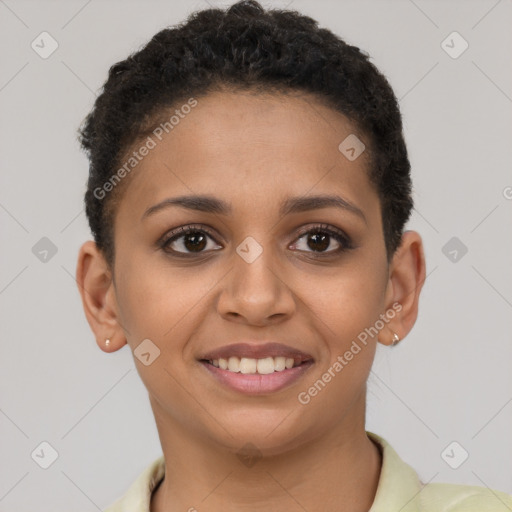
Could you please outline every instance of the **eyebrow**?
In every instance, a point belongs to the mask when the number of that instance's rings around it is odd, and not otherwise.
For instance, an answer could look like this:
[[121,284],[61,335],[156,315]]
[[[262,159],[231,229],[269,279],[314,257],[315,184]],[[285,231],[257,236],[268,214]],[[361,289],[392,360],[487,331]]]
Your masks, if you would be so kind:
[[[366,218],[362,210],[347,200],[337,195],[313,195],[309,196],[295,197],[288,198],[280,205],[279,214],[281,216],[324,208],[339,208],[354,214],[360,217],[367,223]],[[233,212],[231,204],[210,195],[185,195],[166,199],[157,204],[152,206],[145,211],[142,217],[142,220],[162,210],[172,206],[185,208],[190,210],[223,215],[228,215]]]

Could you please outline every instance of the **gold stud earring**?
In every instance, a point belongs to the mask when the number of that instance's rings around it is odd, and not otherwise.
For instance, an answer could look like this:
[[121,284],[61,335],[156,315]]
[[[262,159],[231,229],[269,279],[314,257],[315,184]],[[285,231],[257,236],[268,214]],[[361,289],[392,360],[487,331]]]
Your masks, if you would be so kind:
[[391,345],[393,346],[397,344],[400,340],[399,336],[395,333],[394,334]]

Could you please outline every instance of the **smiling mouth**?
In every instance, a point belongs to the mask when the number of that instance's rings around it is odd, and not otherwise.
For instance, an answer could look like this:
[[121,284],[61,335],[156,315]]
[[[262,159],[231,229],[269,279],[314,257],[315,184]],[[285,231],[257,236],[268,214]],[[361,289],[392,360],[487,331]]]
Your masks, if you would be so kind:
[[201,362],[209,364],[215,367],[230,372],[251,375],[266,375],[285,371],[300,366],[312,363],[312,359],[305,360],[300,357],[294,358],[281,356],[261,358],[261,359],[232,356],[228,358],[222,358],[210,360],[202,359]]

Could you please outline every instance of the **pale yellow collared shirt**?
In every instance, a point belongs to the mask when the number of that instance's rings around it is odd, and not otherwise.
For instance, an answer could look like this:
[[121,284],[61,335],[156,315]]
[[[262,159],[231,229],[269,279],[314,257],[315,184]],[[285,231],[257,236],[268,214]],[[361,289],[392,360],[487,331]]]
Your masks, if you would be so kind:
[[[506,493],[484,487],[443,483],[435,483],[425,484],[420,481],[415,470],[403,461],[387,441],[374,433],[366,431],[367,435],[380,446],[382,455],[382,467],[375,498],[369,512],[512,512],[512,496]],[[151,494],[159,482],[163,479],[165,471],[163,454],[151,463],[132,484],[126,493],[108,508],[104,512],[149,512]]]

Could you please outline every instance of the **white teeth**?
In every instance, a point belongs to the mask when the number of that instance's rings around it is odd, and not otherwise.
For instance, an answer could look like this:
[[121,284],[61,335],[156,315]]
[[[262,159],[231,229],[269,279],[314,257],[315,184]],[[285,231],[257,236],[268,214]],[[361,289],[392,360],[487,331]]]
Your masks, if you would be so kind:
[[254,359],[245,358],[241,358],[240,360],[239,367],[240,372],[244,374],[251,374],[256,372],[257,365],[257,361]]
[[238,357],[233,357],[230,357],[228,361],[228,370],[234,372],[239,372],[240,370],[240,361]]
[[260,374],[269,374],[274,372],[275,366],[274,360],[271,356],[266,358],[257,360],[257,372]]
[[281,356],[275,357],[270,357],[259,359],[232,356],[228,359],[220,358],[209,362],[220,369],[222,369],[237,373],[248,374],[259,374],[263,375],[281,371],[293,368],[294,364],[294,358],[286,358]]
[[277,371],[283,371],[286,367],[286,358],[284,357],[275,357],[274,360],[274,370]]

